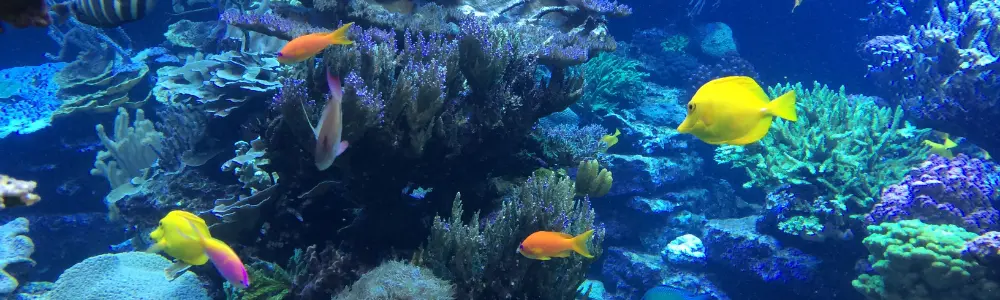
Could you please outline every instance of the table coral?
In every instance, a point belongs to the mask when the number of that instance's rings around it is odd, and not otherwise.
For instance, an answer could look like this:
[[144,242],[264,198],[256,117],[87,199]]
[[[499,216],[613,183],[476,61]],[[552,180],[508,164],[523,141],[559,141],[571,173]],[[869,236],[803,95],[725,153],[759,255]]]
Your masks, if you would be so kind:
[[[849,220],[867,212],[876,201],[882,188],[901,179],[906,171],[927,157],[927,149],[919,143],[929,131],[925,129],[915,129],[903,120],[903,109],[880,108],[871,98],[847,94],[844,88],[833,90],[816,83],[813,89],[807,90],[801,85],[779,85],[769,89],[770,95],[775,96],[791,90],[797,91],[799,119],[796,123],[777,119],[768,134],[757,144],[744,146],[723,146],[716,149],[715,161],[743,168],[751,178],[743,187],[756,187],[774,191],[784,185],[792,186],[791,204],[780,212],[779,222],[790,222],[796,215],[816,216],[822,226],[836,226],[838,230],[844,230]],[[793,226],[786,224],[783,229],[804,228],[821,229],[814,226]],[[794,231],[787,233],[795,235],[809,234]]]
[[179,103],[199,105],[205,111],[213,114],[218,117],[224,117],[256,95],[265,95],[269,97],[281,87],[278,77],[279,62],[272,56],[231,51],[225,53],[203,56],[199,54],[188,58],[185,64],[179,67],[163,67],[157,71],[158,79],[152,93],[156,100],[163,103]]

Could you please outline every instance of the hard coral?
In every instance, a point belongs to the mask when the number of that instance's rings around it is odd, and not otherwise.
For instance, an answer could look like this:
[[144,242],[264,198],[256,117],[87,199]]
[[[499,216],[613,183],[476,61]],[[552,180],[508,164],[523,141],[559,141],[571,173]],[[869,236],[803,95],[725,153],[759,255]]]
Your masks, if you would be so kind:
[[[927,149],[918,143],[928,130],[914,128],[902,120],[903,110],[878,107],[871,98],[847,95],[843,89],[833,90],[817,83],[813,89],[807,90],[800,85],[780,85],[768,90],[774,97],[790,90],[796,90],[799,119],[796,123],[777,119],[768,134],[757,144],[746,146],[723,146],[716,150],[716,161],[744,168],[752,179],[744,187],[756,186],[771,191],[790,185],[794,204],[779,212],[779,221],[786,222],[798,215],[817,216],[821,225],[837,227],[830,229],[845,230],[849,220],[859,218],[875,203],[882,188],[901,179],[910,166],[922,161],[927,155]],[[784,228],[809,228],[800,226],[784,226]],[[800,236],[803,232],[788,232]]]
[[170,261],[159,255],[140,252],[127,252],[116,254],[104,254],[86,259],[63,272],[56,281],[52,290],[45,294],[43,299],[77,299],[86,300],[109,299],[136,299],[159,300],[187,299],[194,300],[210,299],[202,281],[192,272],[186,271],[174,280],[169,280],[164,275],[164,270],[171,265]]
[[9,176],[0,174],[0,209],[19,206],[29,206],[41,200],[41,197],[34,193],[37,183],[33,181],[26,181],[18,180]]
[[15,291],[19,284],[18,280],[11,275],[11,272],[25,270],[17,270],[17,268],[23,268],[35,265],[35,261],[29,257],[35,252],[35,247],[33,241],[28,237],[22,234],[29,232],[29,223],[27,219],[23,218],[18,218],[1,226],[0,227],[0,295],[9,295]]
[[450,300],[455,298],[455,287],[450,283],[437,277],[428,269],[398,261],[387,261],[365,274],[356,282],[345,290],[334,297],[333,300],[382,300],[405,299]]
[[908,33],[898,32],[894,35],[878,36],[864,44],[862,51],[870,57],[869,77],[891,93],[908,112],[920,119],[921,124],[960,136],[965,136],[990,152],[1000,152],[1000,133],[989,126],[981,126],[1000,117],[1000,78],[996,70],[1000,65],[1000,51],[995,41],[1000,40],[1000,30],[994,25],[1000,23],[1000,3],[993,0],[948,1],[883,1],[893,5],[884,11],[909,19]]
[[988,161],[983,161],[960,154],[952,160],[934,155],[919,166],[910,171],[900,183],[888,186],[882,192],[881,200],[865,218],[869,224],[876,225],[883,222],[913,219],[918,219],[927,224],[951,224],[961,227],[970,232],[979,233],[1000,229],[1000,213],[993,205],[1000,199],[1000,194],[997,190],[1000,185],[1000,177],[997,165]]
[[157,71],[158,80],[151,93],[158,101],[164,103],[180,103],[198,105],[205,111],[213,114],[217,117],[224,117],[253,97],[270,96],[281,86],[277,75],[279,64],[273,56],[259,54],[230,51],[224,53],[204,56],[200,54],[189,57],[186,63],[179,67],[163,67]]

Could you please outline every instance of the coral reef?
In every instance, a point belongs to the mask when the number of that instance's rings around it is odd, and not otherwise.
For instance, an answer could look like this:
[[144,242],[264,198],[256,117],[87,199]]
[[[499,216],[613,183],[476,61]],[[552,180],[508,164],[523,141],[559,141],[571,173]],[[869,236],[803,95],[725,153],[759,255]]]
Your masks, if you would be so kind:
[[76,299],[87,300],[110,299],[147,299],[151,300],[164,299],[211,299],[202,282],[193,272],[186,271],[174,280],[168,280],[164,275],[164,270],[171,265],[170,261],[158,255],[140,252],[128,252],[115,254],[105,254],[89,258],[68,269],[56,280],[52,289],[42,296],[48,299]]
[[578,103],[585,108],[594,111],[604,110],[613,108],[620,104],[628,106],[636,106],[634,102],[642,98],[638,96],[645,88],[643,82],[649,77],[649,73],[638,70],[642,62],[614,53],[602,53],[582,65],[585,86],[583,96]]
[[269,55],[231,51],[226,53],[204,55],[200,53],[188,57],[182,67],[163,67],[157,71],[157,82],[151,93],[160,103],[178,103],[195,105],[204,111],[221,118],[229,115],[233,110],[254,99],[267,99],[282,86],[278,78],[278,70],[279,64],[273,56]]
[[235,157],[227,161],[222,165],[221,170],[225,172],[231,172],[235,175],[239,176],[239,180],[243,185],[244,190],[249,191],[251,195],[277,184],[278,180],[278,173],[270,173],[260,168],[269,165],[269,160],[265,158],[265,146],[259,138],[248,143],[244,141],[240,141],[235,144]]
[[995,296],[987,296],[1000,286],[987,275],[988,269],[974,260],[963,258],[962,254],[966,244],[978,236],[974,233],[967,232],[959,226],[926,224],[918,220],[905,220],[897,222],[888,222],[867,227],[871,235],[863,240],[871,255],[867,258],[874,270],[875,274],[862,274],[851,284],[869,299],[995,299]]
[[772,285],[780,285],[782,289],[801,295],[811,294],[817,290],[818,286],[811,284],[817,273],[817,269],[821,261],[817,258],[804,253],[797,249],[784,247],[774,238],[757,232],[756,227],[759,217],[753,216],[737,219],[722,219],[710,220],[706,227],[706,232],[703,238],[709,262],[715,264],[725,266],[734,276],[758,281]]
[[909,172],[899,184],[890,185],[883,190],[881,200],[864,219],[870,224],[877,225],[883,222],[893,222],[902,220],[919,219],[925,224],[954,225],[976,234],[1000,229],[1000,214],[993,205],[1000,199],[1000,171],[994,162],[984,161],[959,154],[956,158],[950,159],[935,155]]
[[0,174],[0,209],[21,206],[30,206],[41,200],[40,196],[34,193],[34,189],[38,186],[35,181],[25,181],[16,179],[6,175]]
[[863,51],[870,57],[869,77],[887,91],[892,100],[899,102],[908,113],[918,118],[920,125],[931,127],[959,136],[964,136],[991,152],[1000,152],[1000,134],[984,125],[1000,116],[1000,78],[996,71],[1000,49],[995,46],[995,41],[1000,39],[1000,31],[994,25],[1000,22],[1000,4],[991,0],[977,0],[961,1],[950,0],[946,1],[885,1],[881,5],[882,11],[895,16],[897,23],[906,23],[892,34],[876,36],[863,45]]
[[532,136],[538,143],[545,158],[557,165],[571,166],[577,162],[589,159],[595,159],[605,146],[601,139],[607,131],[600,125],[579,126],[574,123],[570,124],[560,124],[553,121],[549,121],[547,117],[540,120]]
[[423,263],[437,275],[459,285],[459,295],[468,295],[477,299],[501,299],[516,295],[534,299],[561,299],[574,297],[577,285],[582,282],[590,260],[581,256],[574,256],[541,262],[525,263],[522,256],[515,252],[522,239],[534,232],[542,230],[577,234],[592,229],[596,230],[590,247],[592,255],[601,256],[604,228],[595,227],[594,219],[595,215],[588,200],[574,200],[574,183],[567,177],[551,174],[540,176],[533,176],[506,196],[499,211],[480,222],[477,212],[469,224],[462,222],[463,211],[460,196],[456,195],[450,219],[435,218],[424,253]]
[[[757,187],[773,193],[787,192],[789,196],[770,204],[768,208],[775,214],[780,228],[787,229],[787,233],[809,239],[818,238],[813,230],[805,231],[799,229],[845,230],[850,226],[852,220],[858,219],[874,205],[882,188],[901,179],[910,166],[917,164],[927,156],[927,148],[918,143],[929,131],[914,128],[903,120],[903,109],[880,108],[870,97],[847,95],[844,88],[833,90],[817,83],[812,90],[806,90],[800,85],[779,85],[769,89],[769,95],[776,96],[791,90],[796,91],[799,120],[795,122],[777,120],[768,134],[759,143],[746,146],[721,146],[716,151],[715,160],[744,169],[751,179],[743,187]],[[814,216],[820,224],[806,226],[786,224],[804,220],[795,216]]]
[[613,180],[612,173],[605,169],[600,168],[598,160],[580,161],[577,171],[575,186],[576,194],[582,196],[587,196],[591,198],[606,196],[612,187]]
[[29,257],[35,252],[35,246],[32,240],[24,234],[28,233],[29,229],[29,221],[24,218],[19,218],[0,226],[0,295],[9,295],[15,291],[19,285],[19,281],[12,275],[20,272],[24,272],[26,268],[35,266],[35,261]]
[[143,110],[137,108],[135,120],[129,126],[130,116],[126,108],[119,108],[117,116],[115,120],[113,136],[109,138],[102,124],[96,124],[96,130],[101,141],[106,150],[97,153],[91,175],[100,176],[107,178],[112,190],[105,198],[105,203],[114,215],[116,202],[132,192],[150,176],[149,170],[157,158],[157,152],[162,145],[163,135],[155,129],[153,122],[146,119]]
[[387,261],[361,276],[359,280],[333,298],[335,300],[370,300],[411,299],[446,300],[455,299],[455,287],[448,282],[438,278],[429,270],[425,268],[398,261]]
[[703,25],[699,30],[701,34],[699,46],[702,53],[717,58],[721,58],[730,55],[734,55],[738,56],[736,43],[733,37],[732,29],[725,23],[717,22]]
[[695,236],[690,234],[686,234],[676,238],[668,244],[661,253],[664,259],[672,264],[676,265],[693,264],[691,265],[704,264],[706,261],[705,248],[701,240]]
[[13,133],[24,134],[32,133],[49,126],[52,115],[62,105],[62,100],[57,97],[59,86],[54,80],[54,75],[65,67],[66,63],[50,63],[44,65],[29,67],[19,67],[0,70],[0,139],[4,138]]

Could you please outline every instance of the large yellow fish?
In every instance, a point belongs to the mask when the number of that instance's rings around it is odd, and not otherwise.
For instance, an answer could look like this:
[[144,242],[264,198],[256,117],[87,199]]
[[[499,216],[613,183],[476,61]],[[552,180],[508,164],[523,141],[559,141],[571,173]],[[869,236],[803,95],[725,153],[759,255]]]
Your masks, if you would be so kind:
[[354,43],[347,38],[347,30],[354,24],[353,22],[344,25],[332,32],[326,33],[315,33],[301,36],[292,40],[283,47],[277,55],[277,60],[283,64],[291,64],[304,61],[313,57],[326,48],[331,45],[348,45]]
[[744,145],[758,141],[766,135],[775,116],[792,121],[797,121],[795,106],[795,91],[790,91],[771,101],[763,90],[752,78],[743,76],[733,76],[715,79],[700,87],[687,105],[687,116],[677,129],[681,133],[691,133],[706,143],[715,144]]
[[175,210],[168,213],[164,218],[160,220],[159,225],[149,236],[156,243],[147,250],[147,252],[154,253],[162,251],[175,258],[176,262],[165,270],[167,277],[172,279],[181,274],[191,266],[196,265],[202,265],[211,260],[220,274],[236,288],[247,288],[250,283],[244,264],[231,248],[223,242],[211,237],[210,232],[204,220],[193,214],[185,211]]
[[593,230],[589,230],[575,237],[568,234],[559,232],[539,231],[528,236],[519,246],[517,252],[528,258],[540,260],[549,260],[553,257],[569,257],[571,252],[576,252],[585,257],[590,258],[594,257],[587,248],[587,243],[593,235]]

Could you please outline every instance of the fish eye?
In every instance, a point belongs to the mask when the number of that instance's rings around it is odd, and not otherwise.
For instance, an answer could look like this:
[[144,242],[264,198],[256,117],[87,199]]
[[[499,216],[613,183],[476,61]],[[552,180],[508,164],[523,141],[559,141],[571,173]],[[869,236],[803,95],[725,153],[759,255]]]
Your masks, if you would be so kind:
[[693,110],[695,109],[695,105],[693,104],[688,104],[687,109],[688,107],[689,112],[691,110]]
[[280,52],[278,52],[277,55],[277,57],[283,57],[283,54]]

